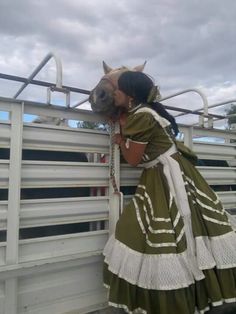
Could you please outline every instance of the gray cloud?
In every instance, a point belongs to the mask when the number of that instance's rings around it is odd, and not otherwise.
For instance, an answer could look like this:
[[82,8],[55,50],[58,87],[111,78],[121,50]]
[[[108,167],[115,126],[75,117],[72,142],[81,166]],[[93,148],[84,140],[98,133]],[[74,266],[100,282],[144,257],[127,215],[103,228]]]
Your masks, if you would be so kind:
[[[53,51],[61,57],[64,70],[64,84],[90,89],[94,86],[102,74],[102,59],[114,67],[122,65],[134,66],[147,60],[146,72],[155,78],[156,83],[160,85],[163,95],[191,87],[201,88],[206,94],[211,102],[215,102],[228,98],[233,98],[236,90],[235,64],[236,46],[235,36],[236,22],[236,2],[232,0],[223,1],[217,0],[198,1],[194,0],[151,0],[144,2],[140,0],[121,1],[91,0],[59,0],[55,1],[41,0],[26,0],[22,1],[2,0],[0,4],[0,72],[25,76],[27,77],[48,52]],[[199,99],[191,94],[187,97],[179,97],[173,102],[181,106],[195,108],[199,106]],[[55,68],[52,60],[37,78],[55,81]],[[0,88],[1,94],[12,93],[12,89],[4,83]],[[36,97],[40,97],[40,93],[35,93]]]

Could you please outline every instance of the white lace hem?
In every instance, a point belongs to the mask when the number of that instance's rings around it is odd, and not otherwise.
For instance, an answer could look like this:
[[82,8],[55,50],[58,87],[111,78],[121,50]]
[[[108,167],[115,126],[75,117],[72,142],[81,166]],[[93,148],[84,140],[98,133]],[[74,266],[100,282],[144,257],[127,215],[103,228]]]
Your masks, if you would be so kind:
[[112,302],[109,301],[108,304],[111,306],[122,309],[127,313],[132,314],[147,314],[147,313],[144,309],[140,308],[136,308],[135,310],[131,311],[129,309],[125,304],[119,304]]
[[[196,238],[196,242],[203,243],[204,240],[206,246],[208,249],[209,253],[211,252],[213,257],[215,261],[216,267],[219,269],[224,269],[229,268],[236,267],[236,235],[234,231],[229,232],[221,236],[220,236],[208,238],[206,237],[202,237]],[[206,269],[210,267],[208,267],[206,259],[205,260],[205,265],[203,259],[199,263],[199,267],[202,269]],[[204,258],[203,254],[204,254],[203,246],[200,245],[199,249],[198,250],[198,256],[201,254]]]
[[186,252],[179,254],[165,254],[159,255],[143,254],[133,250],[111,236],[104,250],[105,261],[108,265],[108,269],[119,277],[134,285],[147,289],[164,290],[168,290],[184,288],[194,283],[195,280],[200,280],[204,278],[204,273],[196,267],[196,263],[192,261],[189,262]]
[[199,237],[195,238],[197,254],[197,258],[198,264],[200,269],[207,269],[211,268],[215,266],[219,269],[224,269],[229,268],[236,267],[236,235],[234,231],[233,231],[223,235],[209,238],[207,237]]
[[[146,310],[145,310],[141,308],[137,308],[133,311],[130,311],[127,306],[127,305],[115,303],[110,301],[107,303],[111,306],[124,309],[126,313],[132,314],[136,314],[140,313],[141,314],[145,314],[147,313]],[[217,307],[223,305],[224,303],[227,304],[234,303],[236,302],[236,298],[232,298],[228,299],[223,299],[219,301],[215,302],[210,302],[210,303],[213,307]],[[194,314],[203,314],[208,311],[210,310],[210,306],[208,305],[202,310],[198,310],[196,307]],[[110,289],[110,286],[106,285],[104,286],[108,289]]]
[[233,231],[224,235],[211,238],[203,237],[199,237],[195,238],[196,248],[196,258],[194,258],[186,251],[179,254],[143,254],[131,249],[116,239],[112,235],[104,248],[105,263],[108,263],[108,269],[119,277],[134,285],[147,289],[168,290],[183,288],[187,287],[195,282],[205,278],[202,270],[215,268],[215,266],[219,269],[224,269],[236,267],[236,236]]
[[236,231],[236,215],[233,215],[227,212],[226,213],[228,217],[229,222],[231,225],[234,231]]

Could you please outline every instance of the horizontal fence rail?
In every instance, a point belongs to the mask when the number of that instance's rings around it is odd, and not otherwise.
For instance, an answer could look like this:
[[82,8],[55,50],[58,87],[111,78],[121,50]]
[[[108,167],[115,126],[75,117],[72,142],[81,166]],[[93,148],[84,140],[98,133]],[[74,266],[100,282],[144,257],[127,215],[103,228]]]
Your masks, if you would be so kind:
[[[47,116],[76,121],[86,121],[95,122],[102,121],[101,117],[85,110],[79,110],[29,102],[22,102],[18,100],[0,99],[0,111],[9,112],[9,119],[0,122],[0,281],[0,314],[19,314],[27,312],[31,314],[63,314],[75,311],[84,313],[106,307],[106,292],[102,285],[102,252],[112,226],[111,220],[115,221],[118,214],[117,204],[114,200],[113,190],[109,177],[110,140],[108,132],[98,130],[73,128],[69,126],[59,126],[18,121],[20,127],[22,123],[22,133],[17,136],[21,144],[22,156],[19,185],[20,199],[14,199],[16,206],[13,210],[19,230],[15,232],[12,240],[16,258],[14,263],[7,260],[8,245],[12,245],[7,238],[12,231],[8,226],[9,218],[9,192],[12,188],[9,184],[12,173],[11,166],[16,162],[15,157],[11,155],[12,139],[12,118],[17,109],[22,108],[24,114],[31,114],[39,116]],[[228,131],[186,126],[182,125],[181,130],[183,141],[196,152],[200,159],[211,162],[224,161],[226,166],[198,166],[200,172],[217,192],[227,210],[233,212],[236,208],[236,167],[235,169],[236,134]],[[129,201],[133,194],[141,173],[142,167],[134,168],[126,164],[120,164],[120,183],[125,195],[125,203]],[[119,170],[119,150],[115,154],[116,173]],[[45,151],[54,159],[45,160]],[[85,157],[84,161],[75,159]],[[61,156],[66,156],[65,160],[61,160]],[[16,300],[14,306],[11,300]],[[75,158],[71,160],[73,153]]]

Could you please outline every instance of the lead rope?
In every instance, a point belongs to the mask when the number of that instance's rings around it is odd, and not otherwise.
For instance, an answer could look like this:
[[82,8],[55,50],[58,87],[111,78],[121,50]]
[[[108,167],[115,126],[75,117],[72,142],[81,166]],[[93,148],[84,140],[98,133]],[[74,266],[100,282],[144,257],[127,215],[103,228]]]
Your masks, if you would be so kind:
[[114,141],[115,129],[115,124],[114,122],[110,122],[110,143],[111,147],[110,164],[110,179],[114,192],[112,193],[119,196],[119,216],[121,215],[123,208],[123,194],[119,189],[116,182],[115,173],[114,157],[115,153],[115,145]]

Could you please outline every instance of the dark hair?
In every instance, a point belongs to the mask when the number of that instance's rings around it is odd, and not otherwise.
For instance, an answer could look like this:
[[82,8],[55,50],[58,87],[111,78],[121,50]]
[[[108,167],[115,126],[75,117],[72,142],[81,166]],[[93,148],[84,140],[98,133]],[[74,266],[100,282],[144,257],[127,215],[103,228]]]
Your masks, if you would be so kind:
[[133,98],[137,105],[141,103],[147,104],[160,115],[171,123],[171,127],[173,132],[175,136],[179,133],[179,129],[174,117],[168,113],[164,106],[161,103],[153,101],[149,103],[148,100],[151,90],[155,86],[151,78],[142,72],[127,71],[122,73],[118,80],[118,88],[122,91],[127,95]]

